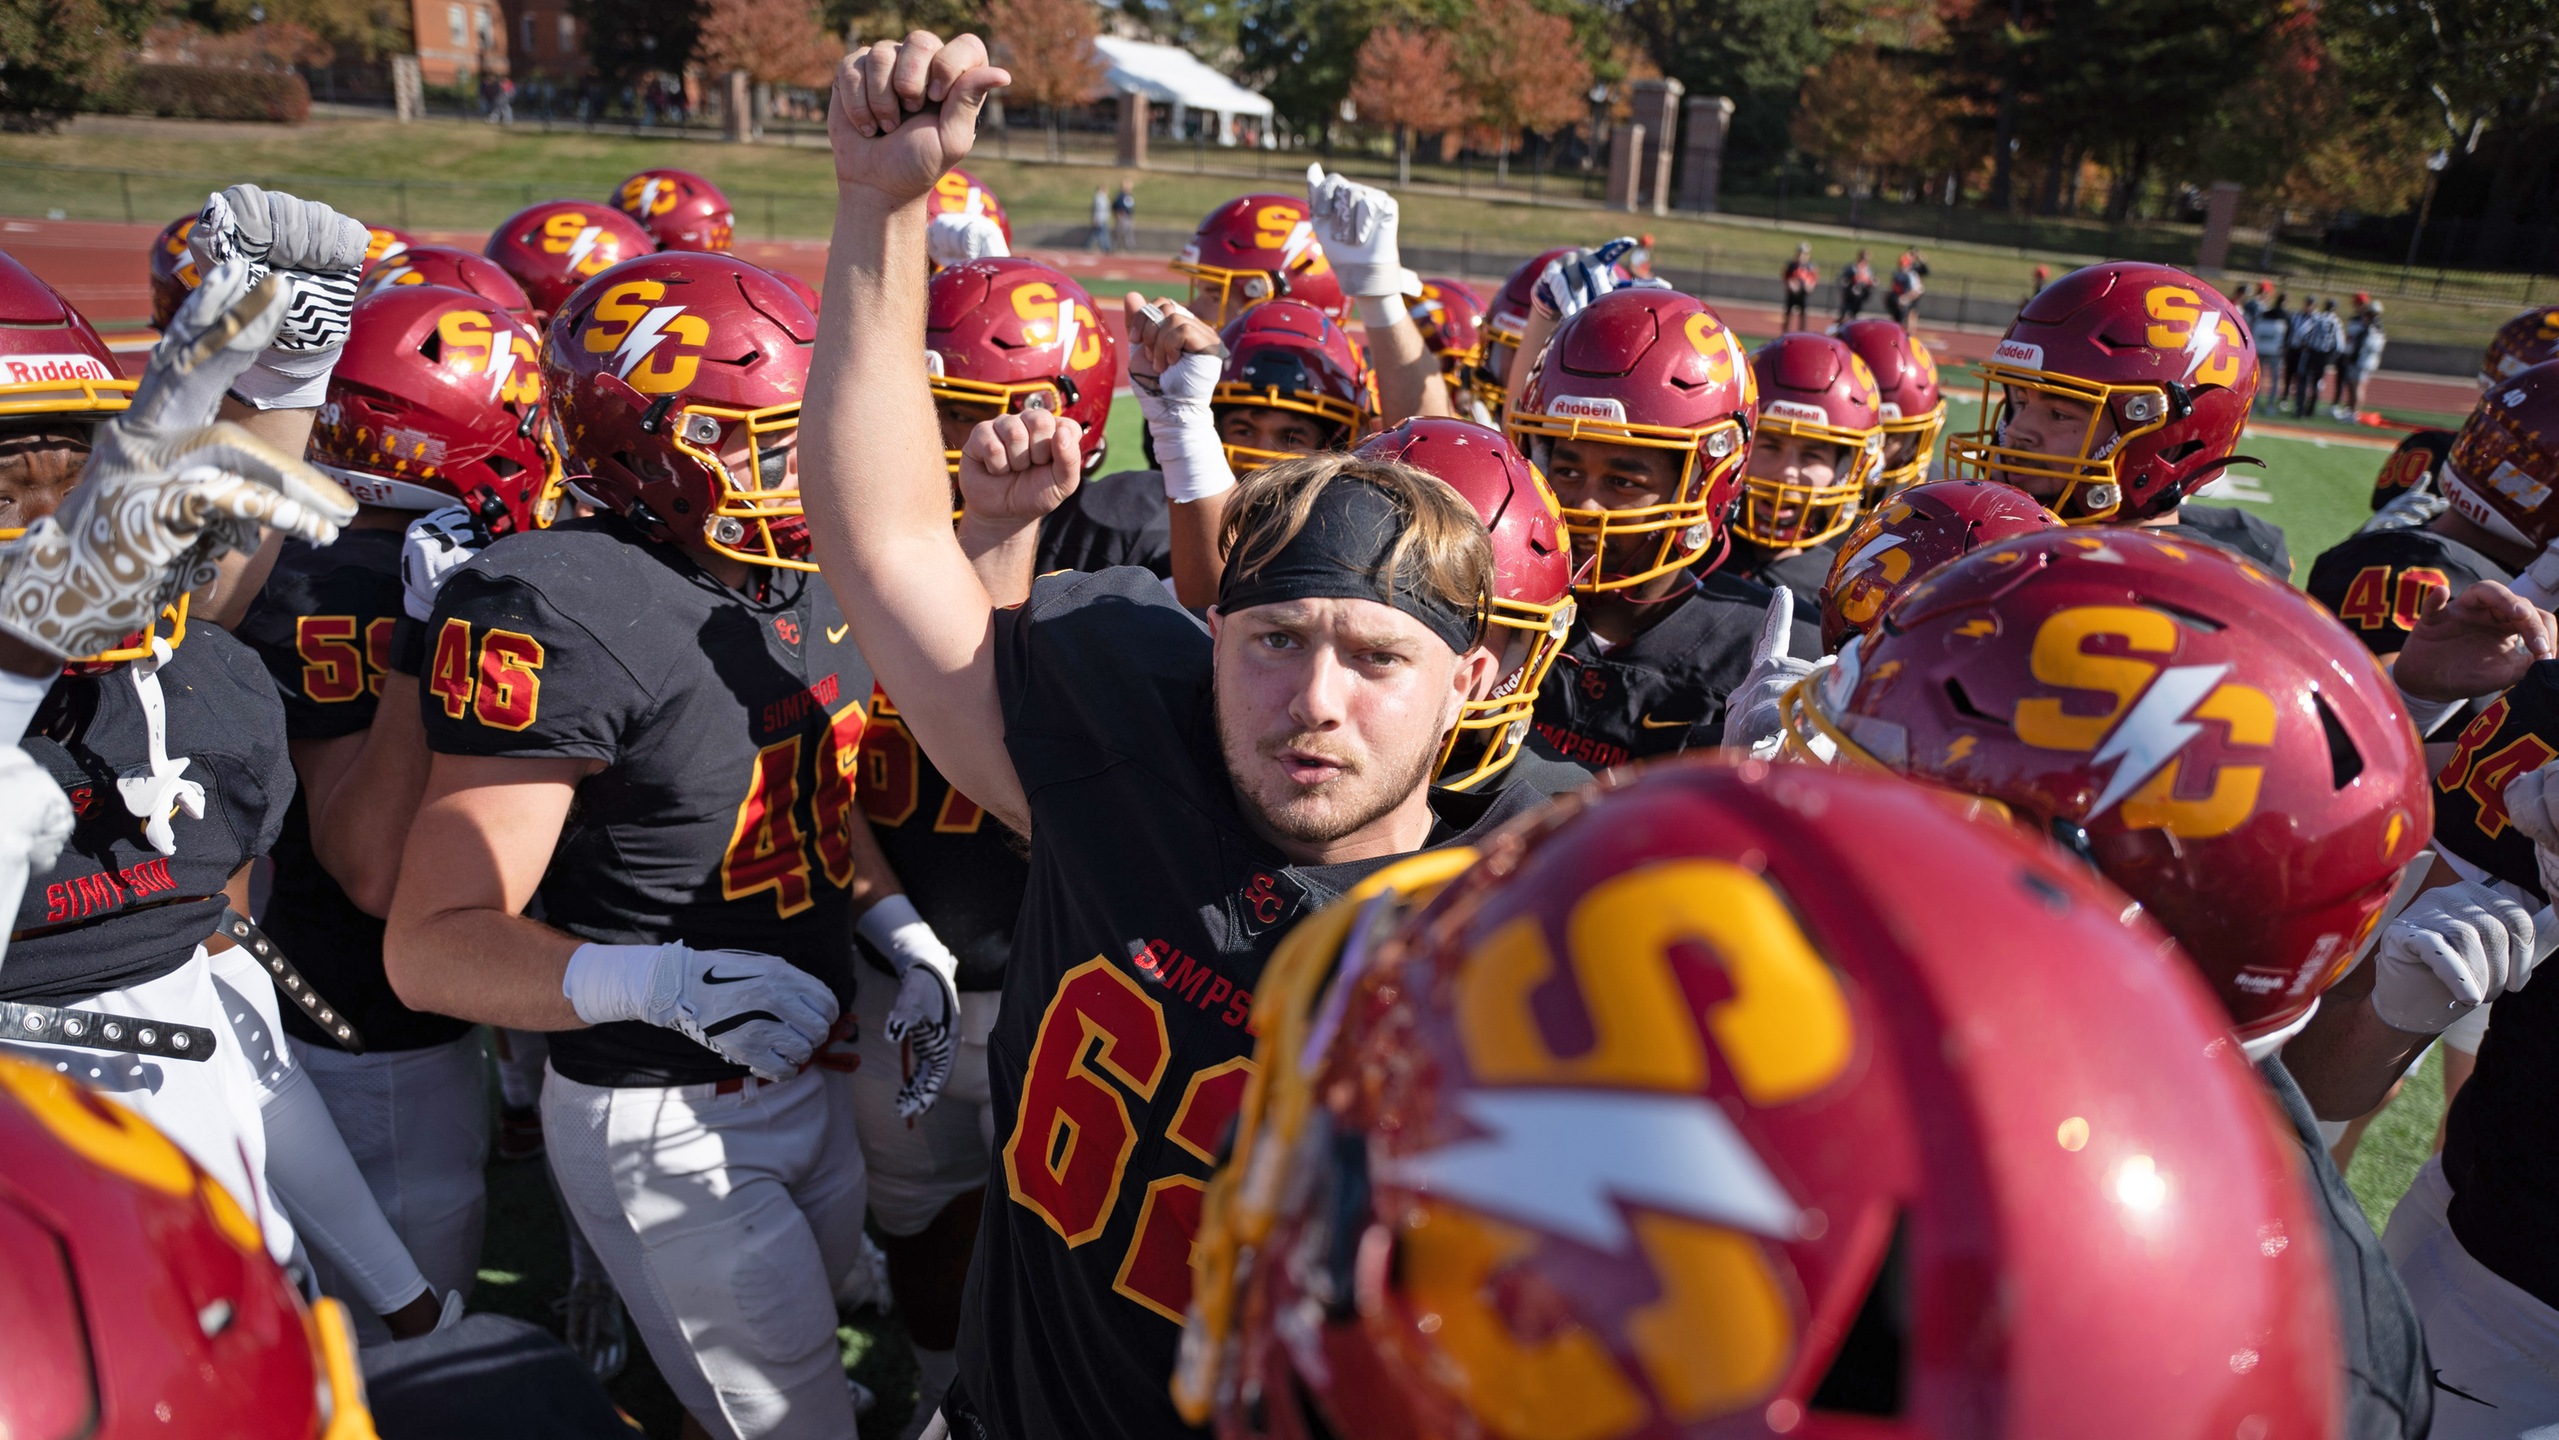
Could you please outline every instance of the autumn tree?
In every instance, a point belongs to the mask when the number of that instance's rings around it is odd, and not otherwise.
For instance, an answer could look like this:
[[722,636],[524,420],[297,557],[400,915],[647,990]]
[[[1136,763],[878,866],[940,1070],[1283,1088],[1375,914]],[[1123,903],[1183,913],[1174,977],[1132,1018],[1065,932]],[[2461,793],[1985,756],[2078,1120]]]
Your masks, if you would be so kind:
[[1093,43],[1100,32],[1091,0],[992,0],[987,9],[996,60],[1013,77],[1006,96],[1042,106],[1046,117],[1048,157],[1059,159],[1057,107],[1087,102],[1101,84],[1105,70]]
[[163,8],[150,0],[0,0],[0,129],[48,130],[60,125],[92,97],[114,86],[128,71],[132,49]]
[[1451,129],[1469,119],[1467,102],[1457,88],[1453,48],[1444,34],[1397,25],[1375,29],[1360,48],[1350,97],[1362,122],[1392,127],[1396,133],[1399,186],[1409,185],[1414,132]]
[[1496,138],[1497,183],[1506,184],[1510,145],[1522,131],[1545,132],[1568,127],[1582,117],[1593,73],[1570,18],[1541,10],[1529,0],[1484,0],[1454,42],[1459,87],[1476,122]]
[[1795,144],[1840,177],[1878,187],[1888,172],[1911,174],[1936,168],[1947,159],[1952,146],[1946,106],[1928,80],[1869,45],[1839,49],[1807,77],[1792,128]]
[[708,0],[694,53],[695,63],[714,75],[743,70],[757,85],[824,86],[843,51],[842,41],[825,30],[817,7],[808,0]]

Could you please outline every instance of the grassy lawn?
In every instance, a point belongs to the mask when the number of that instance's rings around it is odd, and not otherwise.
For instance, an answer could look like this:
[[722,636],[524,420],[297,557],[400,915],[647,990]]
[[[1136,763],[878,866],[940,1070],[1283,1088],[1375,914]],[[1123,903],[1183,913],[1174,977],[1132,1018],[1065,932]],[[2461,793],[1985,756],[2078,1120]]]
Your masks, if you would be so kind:
[[[375,222],[419,228],[485,229],[527,203],[561,197],[603,197],[628,173],[650,165],[674,165],[706,173],[732,195],[744,239],[824,236],[832,215],[831,167],[812,136],[791,144],[736,146],[695,140],[440,121],[405,127],[386,120],[324,118],[297,128],[87,116],[57,136],[0,135],[0,212],[84,219],[164,219],[196,208],[209,184],[244,178],[279,183]],[[1673,269],[1773,275],[1800,239],[1832,270],[1863,244],[1883,269],[1907,240],[1892,233],[1736,216],[1623,216],[1581,202],[1577,176],[1550,177],[1540,198],[1522,168],[1507,191],[1420,186],[1401,194],[1406,243],[1498,258],[1638,229],[1656,235],[1658,262]],[[1209,156],[1241,173],[1188,173],[1195,151],[1159,150],[1157,168],[1133,174],[1147,245],[1168,251],[1196,218],[1246,188],[1298,189],[1306,156],[1239,150]],[[985,147],[970,165],[1002,198],[1010,214],[1048,244],[1079,232],[1096,183],[1117,184],[1120,172],[1094,163],[1045,164],[1037,135],[1025,132]],[[2390,296],[2393,336],[2478,344],[2523,302],[2533,281],[2468,301],[2399,292],[2389,277],[2339,275],[2323,284],[2313,272],[2295,280],[2293,291],[2341,292],[2362,286]],[[2061,272],[2077,262],[2073,250],[1922,240],[1932,263],[1931,290],[1949,302],[1970,293],[2004,302],[2025,296],[2038,262]],[[2070,248],[2102,244],[2102,235],[2061,227],[2049,238]],[[1374,160],[1353,161],[1363,174],[1378,169]]]

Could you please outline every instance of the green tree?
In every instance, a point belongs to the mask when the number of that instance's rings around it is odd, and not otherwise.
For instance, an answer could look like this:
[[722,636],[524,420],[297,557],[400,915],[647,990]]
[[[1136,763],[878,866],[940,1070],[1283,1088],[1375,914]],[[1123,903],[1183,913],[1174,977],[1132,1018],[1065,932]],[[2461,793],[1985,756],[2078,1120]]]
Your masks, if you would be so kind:
[[164,7],[149,0],[0,0],[0,128],[17,131],[54,129],[92,98],[119,82],[131,64],[131,52],[150,25],[162,15]]
[[571,0],[587,40],[588,57],[598,79],[611,86],[629,83],[653,73],[679,71],[698,46],[704,0]]
[[1728,138],[1724,173],[1729,179],[1773,171],[1788,149],[1790,124],[1806,74],[1826,59],[1833,42],[1825,26],[1837,22],[1839,0],[1624,0],[1623,16],[1664,74],[1682,81],[1691,95],[1725,95],[1736,103]]
[[829,28],[855,43],[898,38],[919,29],[947,38],[966,33],[985,34],[987,23],[982,0],[827,0],[824,11]]
[[1277,117],[1300,135],[1316,138],[1329,149],[1330,134],[1355,77],[1358,52],[1385,7],[1380,0],[1243,0],[1237,16],[1237,45],[1241,61],[1238,78],[1270,99]]
[[2349,83],[2360,93],[2386,98],[2398,112],[2420,114],[2436,122],[2446,147],[2458,153],[2473,153],[2491,125],[2519,118],[2537,108],[2559,83],[2559,32],[2549,0],[2395,0],[2391,4],[2359,3],[2323,5],[2318,18],[2331,50],[2345,63]]
[[1237,8],[1231,0],[1104,0],[1105,8],[1116,12],[1148,39],[1185,48],[1216,63],[1235,48],[1238,33]]

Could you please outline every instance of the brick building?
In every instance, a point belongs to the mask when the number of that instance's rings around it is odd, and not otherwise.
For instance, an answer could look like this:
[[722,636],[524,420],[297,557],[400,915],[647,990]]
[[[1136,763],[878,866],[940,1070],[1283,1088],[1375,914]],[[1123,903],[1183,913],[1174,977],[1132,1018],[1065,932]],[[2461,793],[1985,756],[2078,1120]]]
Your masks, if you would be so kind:
[[536,78],[567,79],[584,73],[587,67],[583,28],[564,0],[410,0],[412,31],[424,83],[433,86],[469,85],[483,76],[511,76],[520,84]]

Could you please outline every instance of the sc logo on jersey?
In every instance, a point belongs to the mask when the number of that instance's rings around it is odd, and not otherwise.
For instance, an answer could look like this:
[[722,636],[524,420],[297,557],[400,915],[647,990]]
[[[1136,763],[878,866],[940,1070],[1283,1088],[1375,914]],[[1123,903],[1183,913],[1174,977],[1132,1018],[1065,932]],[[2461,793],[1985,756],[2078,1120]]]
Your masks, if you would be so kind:
[[707,320],[688,314],[684,305],[655,305],[667,289],[662,281],[639,279],[611,286],[597,301],[579,339],[589,354],[614,354],[615,375],[643,394],[660,395],[681,392],[695,380],[700,362],[700,349],[711,337]]
[[[2225,680],[2230,664],[2168,665],[2140,657],[2174,658],[2180,642],[2180,623],[2164,612],[2137,606],[2082,606],[2060,611],[2046,618],[2034,639],[2030,669],[2037,682],[2060,689],[2104,693],[2114,702],[2100,714],[2074,710],[2063,697],[2034,697],[2019,701],[2011,724],[2020,739],[2034,748],[2095,753],[2095,761],[2116,766],[2088,813],[2091,821],[2119,803],[2124,824],[2130,829],[2159,829],[2174,837],[2200,839],[2229,834],[2254,813],[2265,771],[2262,765],[2222,764],[2206,773],[2203,760],[2188,766],[2187,746],[2217,721],[2228,747],[2262,749],[2272,746],[2278,719],[2274,701],[2260,688]],[[2093,653],[2092,642],[2114,642],[2109,653]],[[2189,796],[2208,777],[2209,792],[2196,799]]]

